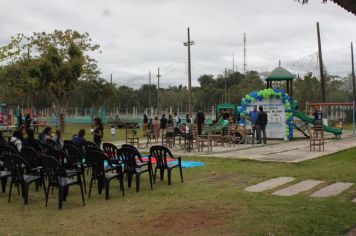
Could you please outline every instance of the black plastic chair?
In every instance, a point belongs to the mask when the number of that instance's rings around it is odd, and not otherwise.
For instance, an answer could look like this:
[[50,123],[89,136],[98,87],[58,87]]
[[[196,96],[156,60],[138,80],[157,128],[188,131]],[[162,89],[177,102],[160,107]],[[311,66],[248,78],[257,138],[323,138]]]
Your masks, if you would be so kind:
[[46,142],[46,144],[48,144],[52,146],[52,148],[57,149],[62,149],[62,147],[56,142],[52,139],[47,139]]
[[87,166],[84,162],[84,156],[83,154],[76,145],[73,145],[69,143],[68,143],[63,146],[63,152],[64,150],[67,154],[70,162],[69,167],[79,169],[82,175],[84,188],[85,194],[86,192],[86,187],[85,172],[85,168],[87,168]]
[[[38,152],[36,152],[34,148],[25,146],[21,148],[21,156],[26,160],[29,165],[30,171],[34,176],[40,176],[40,186],[43,184],[44,180],[44,175],[42,165],[41,158]],[[36,185],[36,190],[38,190],[38,185]]]
[[2,147],[2,151],[3,155],[10,154],[17,155],[21,154],[20,153],[15,145],[9,143],[9,145],[6,145]]
[[53,146],[47,143],[41,143],[43,150],[44,153],[48,155],[51,155],[55,149],[56,148],[52,147]]
[[83,186],[80,173],[81,172],[77,171],[77,179],[70,178],[66,172],[64,168],[55,158],[50,156],[44,155],[42,158],[43,166],[46,174],[48,178],[48,182],[47,189],[45,193],[46,202],[45,205],[46,207],[48,203],[48,199],[49,191],[50,187],[58,187],[58,205],[59,209],[62,209],[63,201],[66,201],[69,189],[69,186],[74,185],[79,185],[83,204],[85,207],[85,201],[84,197]]
[[119,179],[119,189],[122,191],[123,197],[124,195],[123,174],[121,165],[119,165],[115,167],[116,171],[116,173],[108,173],[106,167],[105,169],[104,163],[107,159],[106,155],[102,152],[94,151],[88,151],[86,154],[86,164],[90,167],[92,168],[92,174],[89,186],[89,192],[88,197],[90,198],[91,194],[92,186],[94,180],[98,180],[98,193],[101,194],[102,189],[105,188],[105,199],[107,200],[109,199],[110,181],[115,178]]
[[30,184],[36,181],[40,181],[40,176],[38,176],[28,175],[27,173],[29,169],[29,165],[25,159],[18,155],[9,154],[5,154],[3,158],[5,168],[7,168],[11,173],[11,180],[9,192],[8,201],[10,203],[12,188],[13,185],[21,186],[21,190],[22,196],[24,199],[24,204],[27,205],[28,203],[28,193]]
[[107,156],[110,162],[116,164],[116,165],[122,163],[122,160],[120,160],[120,157],[118,152],[119,150],[114,144],[110,143],[103,143],[103,150],[104,152]]
[[[140,180],[140,175],[148,171],[150,183],[151,189],[153,189],[152,182],[152,166],[150,156],[149,157],[149,161],[147,162],[143,162],[142,159],[141,154],[136,150],[129,147],[123,147],[119,149],[118,154],[123,161],[124,165],[124,171],[128,178],[128,186],[130,189],[132,180],[132,176],[135,175],[136,179],[136,192],[139,192]],[[136,160],[138,159],[139,161]]]
[[[160,180],[162,181],[164,177],[164,170],[167,170],[168,176],[168,185],[171,185],[171,173],[173,168],[179,167],[181,179],[182,184],[183,182],[183,178],[181,161],[181,157],[174,157],[170,150],[166,147],[158,145],[150,147],[150,154],[151,158],[155,158],[156,160],[156,164],[153,178],[155,183],[157,171],[158,168],[160,171]],[[167,158],[176,159],[178,160],[178,164],[172,164],[168,162],[167,163]]]

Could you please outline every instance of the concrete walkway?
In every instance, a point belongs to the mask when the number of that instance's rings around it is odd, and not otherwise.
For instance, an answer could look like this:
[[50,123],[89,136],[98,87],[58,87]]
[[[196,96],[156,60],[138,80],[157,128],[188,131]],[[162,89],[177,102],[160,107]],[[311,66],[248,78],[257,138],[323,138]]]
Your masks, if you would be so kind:
[[310,151],[309,144],[309,139],[304,139],[292,141],[284,142],[276,142],[266,145],[248,145],[244,147],[238,148],[234,150],[217,153],[211,153],[199,154],[199,155],[219,157],[227,158],[248,159],[264,161],[284,162],[293,163],[298,163],[303,161],[312,159],[338,152],[354,147],[356,147],[356,137],[351,136],[349,132],[349,134],[345,134],[343,138],[339,139],[333,139],[330,137],[325,140],[325,151]]

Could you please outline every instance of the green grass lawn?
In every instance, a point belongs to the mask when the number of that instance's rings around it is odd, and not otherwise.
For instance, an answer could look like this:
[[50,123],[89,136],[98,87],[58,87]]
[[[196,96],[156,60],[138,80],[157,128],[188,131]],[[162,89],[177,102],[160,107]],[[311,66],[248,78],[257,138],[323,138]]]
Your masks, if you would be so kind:
[[246,187],[274,177],[285,176],[291,176],[296,177],[298,181],[310,178],[324,180],[326,184],[338,181],[350,181],[356,183],[356,149],[351,149],[337,154],[297,164],[291,164],[197,157],[183,158],[189,160],[202,161],[206,163],[205,167],[184,169],[184,184],[179,182],[178,171],[174,171],[172,186],[168,186],[166,178],[163,182],[158,181],[151,192],[147,176],[143,176],[141,180],[141,192],[137,193],[132,189],[126,189],[126,195],[124,199],[118,189],[118,183],[113,181],[111,187],[110,200],[104,201],[104,195],[98,195],[97,191],[93,191],[91,199],[86,198],[86,206],[82,208],[80,195],[77,186],[70,187],[70,195],[64,205],[63,211],[57,209],[57,190],[50,198],[48,207],[44,207],[44,195],[42,191],[36,193],[33,187],[30,191],[29,206],[24,206],[21,198],[14,192],[11,204],[7,204],[7,194],[0,193],[0,235],[30,235],[34,234],[45,235],[124,235],[128,234],[143,235],[170,235],[174,234],[195,235],[343,235],[350,229],[356,226],[356,203],[352,203],[352,199],[356,197],[356,185],[339,196],[322,199],[311,198],[305,193],[290,197],[282,197],[271,195],[271,191],[260,193],[250,193],[242,190]]

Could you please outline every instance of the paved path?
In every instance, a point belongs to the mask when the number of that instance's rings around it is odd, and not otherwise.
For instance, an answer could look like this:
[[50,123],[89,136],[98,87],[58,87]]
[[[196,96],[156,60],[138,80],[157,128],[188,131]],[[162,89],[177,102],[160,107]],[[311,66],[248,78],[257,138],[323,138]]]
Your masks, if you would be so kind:
[[309,190],[324,182],[325,181],[313,180],[305,180],[303,181],[288,187],[284,188],[273,193],[274,195],[283,196],[292,196],[302,192],[308,191]]
[[279,177],[277,178],[271,179],[249,187],[248,187],[243,190],[250,192],[261,192],[278,187],[293,181],[296,179],[292,177]]
[[264,161],[284,162],[293,163],[298,163],[303,161],[312,159],[338,152],[347,149],[351,148],[356,146],[356,137],[348,135],[344,138],[340,139],[327,139],[325,143],[325,151],[321,152],[317,151],[310,151],[309,146],[309,140],[305,139],[287,142],[276,142],[270,145],[258,145],[251,147],[252,145],[249,145],[250,147],[240,148],[236,150],[227,151],[218,153],[201,154],[199,155],[229,158],[246,159],[250,159]]
[[350,188],[353,184],[354,183],[343,182],[339,182],[327,186],[315,192],[310,195],[312,197],[328,197],[335,196],[340,194],[344,191]]

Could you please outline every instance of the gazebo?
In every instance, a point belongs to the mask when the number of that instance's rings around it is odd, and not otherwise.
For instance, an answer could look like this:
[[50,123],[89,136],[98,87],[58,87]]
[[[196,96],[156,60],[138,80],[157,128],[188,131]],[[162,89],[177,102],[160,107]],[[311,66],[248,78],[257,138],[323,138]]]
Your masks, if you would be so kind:
[[266,80],[267,89],[268,88],[272,88],[273,86],[273,82],[286,82],[286,91],[291,98],[293,97],[293,80],[295,79],[295,75],[290,72],[284,68],[279,64],[279,66],[272,71],[265,80]]

